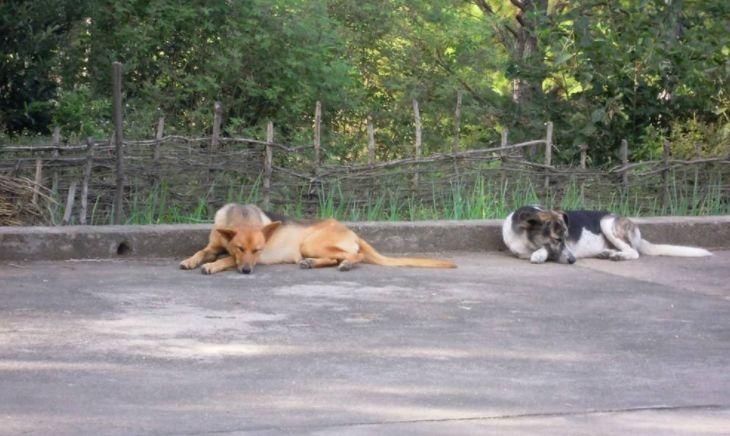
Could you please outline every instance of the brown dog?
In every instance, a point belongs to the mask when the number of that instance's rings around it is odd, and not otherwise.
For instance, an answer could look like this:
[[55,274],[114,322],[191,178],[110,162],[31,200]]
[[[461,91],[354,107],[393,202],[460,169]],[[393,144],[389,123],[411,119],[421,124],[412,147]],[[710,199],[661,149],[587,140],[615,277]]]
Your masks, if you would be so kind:
[[[248,274],[252,272],[256,264],[299,263],[300,267],[307,269],[332,266],[337,265],[340,271],[347,271],[355,264],[361,262],[389,266],[406,266],[436,268],[456,268],[455,264],[449,261],[432,259],[412,258],[392,258],[381,255],[371,246],[343,224],[333,219],[308,222],[289,222],[275,221],[255,205],[227,204],[217,211],[207,246],[179,264],[182,269],[193,269],[202,264],[202,273],[211,274],[235,267],[241,273]],[[230,255],[217,260],[218,256],[226,252]]]

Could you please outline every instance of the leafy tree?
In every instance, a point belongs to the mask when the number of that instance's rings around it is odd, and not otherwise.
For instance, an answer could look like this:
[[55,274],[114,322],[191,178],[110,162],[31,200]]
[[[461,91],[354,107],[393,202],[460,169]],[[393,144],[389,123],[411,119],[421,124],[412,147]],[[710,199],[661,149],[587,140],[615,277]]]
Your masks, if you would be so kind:
[[49,0],[41,2],[10,0],[0,4],[0,42],[4,51],[0,67],[0,125],[5,132],[47,132],[51,124],[60,124],[67,134],[100,135],[109,134],[110,64],[117,59],[125,63],[126,135],[149,135],[159,114],[166,115],[168,130],[199,133],[210,129],[214,100],[223,101],[226,132],[262,135],[266,122],[273,119],[280,141],[310,142],[314,102],[322,101],[326,150],[330,159],[353,160],[365,156],[365,118],[372,117],[377,128],[378,158],[387,159],[412,154],[414,97],[420,102],[426,152],[450,150],[455,141],[454,108],[457,93],[464,93],[459,147],[480,147],[497,139],[499,129],[509,128],[512,142],[544,135],[544,121],[555,121],[559,161],[576,160],[580,143],[588,143],[594,163],[611,162],[622,139],[629,140],[635,157],[650,157],[667,137],[687,148],[690,141],[707,142],[707,152],[727,149],[729,99],[728,95],[730,2],[722,0],[469,0],[247,0],[243,1],[165,0]]
[[0,127],[9,132],[47,132],[59,87],[76,81],[81,73],[77,61],[83,54],[74,42],[79,32],[78,25],[87,1],[50,0],[42,2],[9,0],[0,3],[0,87]]

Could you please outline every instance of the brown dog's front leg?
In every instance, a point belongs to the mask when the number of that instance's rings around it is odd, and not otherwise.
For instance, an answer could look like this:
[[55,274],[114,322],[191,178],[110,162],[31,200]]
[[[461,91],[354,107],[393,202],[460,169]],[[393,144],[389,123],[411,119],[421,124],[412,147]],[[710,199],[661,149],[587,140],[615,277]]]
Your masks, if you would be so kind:
[[228,256],[211,263],[207,263],[202,266],[201,271],[204,274],[212,274],[236,267],[236,263],[234,257]]
[[187,270],[196,268],[203,263],[210,262],[216,259],[219,253],[219,251],[208,246],[203,249],[197,252],[192,256],[184,260],[180,264],[180,268]]

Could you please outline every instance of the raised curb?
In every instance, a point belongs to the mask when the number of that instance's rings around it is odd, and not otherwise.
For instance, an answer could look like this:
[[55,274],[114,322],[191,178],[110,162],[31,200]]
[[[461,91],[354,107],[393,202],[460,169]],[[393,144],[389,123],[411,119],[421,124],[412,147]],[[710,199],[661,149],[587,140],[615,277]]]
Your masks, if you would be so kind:
[[[182,258],[190,255],[206,244],[211,224],[182,224],[177,225],[74,226],[58,227],[0,227],[0,260],[61,260],[83,258],[141,258],[145,257]],[[501,237],[501,220],[470,220],[464,221],[374,222],[347,223],[353,230],[383,253],[391,253],[457,251],[500,251],[505,250]],[[643,236],[651,242],[699,246],[711,249],[730,249],[730,216],[712,216],[708,217],[672,217],[636,218]]]

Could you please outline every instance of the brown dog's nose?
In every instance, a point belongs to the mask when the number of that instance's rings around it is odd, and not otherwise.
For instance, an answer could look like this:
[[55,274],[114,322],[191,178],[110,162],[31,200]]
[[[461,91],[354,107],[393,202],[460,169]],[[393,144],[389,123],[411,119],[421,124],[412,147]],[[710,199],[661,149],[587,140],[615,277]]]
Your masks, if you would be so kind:
[[245,266],[241,268],[240,272],[243,274],[250,274],[252,271],[253,270],[249,267]]

